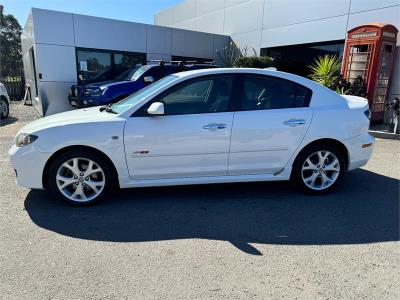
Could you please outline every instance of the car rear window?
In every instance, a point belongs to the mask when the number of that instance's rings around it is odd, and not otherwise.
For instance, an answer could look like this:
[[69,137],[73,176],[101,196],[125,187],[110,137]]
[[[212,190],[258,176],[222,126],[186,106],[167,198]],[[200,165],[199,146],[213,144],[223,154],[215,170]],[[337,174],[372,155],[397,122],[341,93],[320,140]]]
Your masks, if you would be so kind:
[[298,84],[290,81],[272,77],[270,76],[245,76],[243,83],[243,94],[241,98],[241,110],[256,110],[279,109],[301,107],[308,106],[311,93],[309,89]]

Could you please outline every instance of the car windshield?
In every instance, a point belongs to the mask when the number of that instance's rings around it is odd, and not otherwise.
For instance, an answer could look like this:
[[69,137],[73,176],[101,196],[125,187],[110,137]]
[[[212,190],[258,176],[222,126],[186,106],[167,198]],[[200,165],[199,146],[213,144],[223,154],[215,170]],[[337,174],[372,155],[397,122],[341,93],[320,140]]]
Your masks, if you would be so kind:
[[134,66],[136,67],[132,67],[126,70],[117,76],[114,80],[117,81],[131,80],[131,78],[136,71],[141,67],[139,66]]
[[178,78],[178,76],[174,75],[170,75],[161,79],[153,83],[122,100],[112,105],[111,107],[115,112],[120,113],[125,111],[130,108],[141,100],[145,98],[149,95]]
[[151,65],[146,65],[142,66],[135,71],[130,80],[136,81],[140,76],[152,67]]

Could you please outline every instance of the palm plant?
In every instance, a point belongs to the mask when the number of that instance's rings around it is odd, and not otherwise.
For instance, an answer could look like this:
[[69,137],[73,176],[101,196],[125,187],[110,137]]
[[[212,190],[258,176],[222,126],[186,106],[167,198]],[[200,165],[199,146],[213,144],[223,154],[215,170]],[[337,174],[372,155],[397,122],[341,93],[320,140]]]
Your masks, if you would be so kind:
[[311,72],[310,78],[315,81],[329,88],[332,88],[341,68],[341,64],[338,58],[334,55],[325,55],[323,56],[319,56],[316,60],[315,58],[314,64],[310,66]]

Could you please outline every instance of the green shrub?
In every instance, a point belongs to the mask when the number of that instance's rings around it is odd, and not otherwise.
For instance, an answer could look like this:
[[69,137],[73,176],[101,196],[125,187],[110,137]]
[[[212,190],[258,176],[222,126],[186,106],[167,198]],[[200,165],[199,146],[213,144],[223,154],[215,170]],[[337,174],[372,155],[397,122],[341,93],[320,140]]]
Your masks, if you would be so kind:
[[270,57],[266,56],[246,56],[244,57],[238,58],[234,63],[235,68],[236,67],[245,68],[245,67],[252,68],[263,68],[274,67],[274,59]]
[[336,91],[337,93],[345,95],[352,95],[356,96],[365,97],[367,96],[367,86],[365,81],[361,76],[357,76],[357,77],[352,83],[350,82],[341,75],[339,75],[335,80],[331,88],[332,89]]
[[336,56],[332,55],[326,55],[324,56],[319,56],[316,60],[315,58],[314,64],[309,67],[311,71],[310,78],[320,84],[329,88],[332,88],[335,81],[340,72],[341,64],[339,60]]

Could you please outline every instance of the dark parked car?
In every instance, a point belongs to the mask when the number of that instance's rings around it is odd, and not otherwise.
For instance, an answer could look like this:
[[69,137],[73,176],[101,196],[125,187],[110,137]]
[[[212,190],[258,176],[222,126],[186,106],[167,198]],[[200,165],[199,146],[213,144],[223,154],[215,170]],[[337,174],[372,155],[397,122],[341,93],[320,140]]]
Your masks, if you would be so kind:
[[68,97],[71,105],[78,108],[93,106],[103,105],[116,102],[160,79],[171,74],[184,71],[211,68],[215,68],[218,66],[211,64],[190,64],[181,62],[173,63],[166,63],[161,61],[157,64],[151,64],[138,67],[132,67],[121,74],[111,81],[93,83],[82,85],[76,85],[72,86]]

